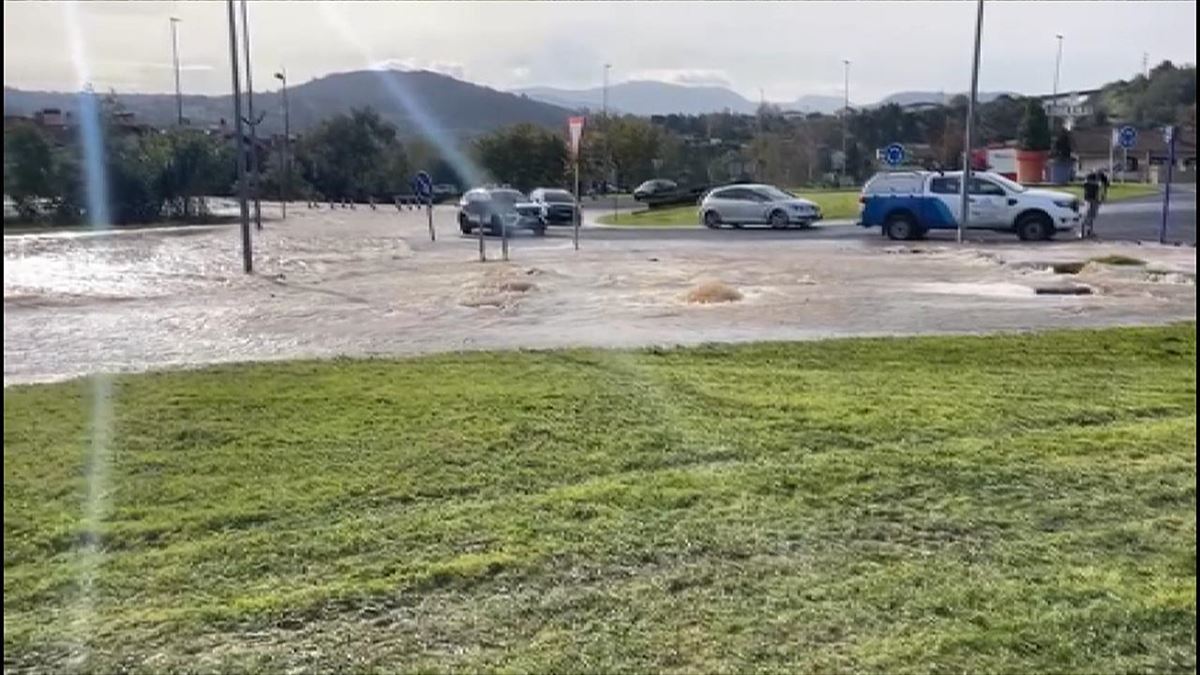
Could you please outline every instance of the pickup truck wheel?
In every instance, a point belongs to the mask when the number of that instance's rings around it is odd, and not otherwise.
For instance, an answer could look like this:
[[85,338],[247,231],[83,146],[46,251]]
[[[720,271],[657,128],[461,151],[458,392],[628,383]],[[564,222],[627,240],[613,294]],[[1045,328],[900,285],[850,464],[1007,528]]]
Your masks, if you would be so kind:
[[1049,217],[1044,214],[1032,213],[1023,216],[1016,222],[1016,231],[1019,238],[1024,241],[1037,241],[1050,239],[1053,235],[1053,224]]
[[721,219],[719,214],[715,211],[705,211],[703,218],[703,224],[710,229],[718,229],[721,225]]
[[884,232],[889,239],[896,240],[911,240],[920,237],[917,225],[913,218],[906,214],[895,214],[888,217],[883,226]]

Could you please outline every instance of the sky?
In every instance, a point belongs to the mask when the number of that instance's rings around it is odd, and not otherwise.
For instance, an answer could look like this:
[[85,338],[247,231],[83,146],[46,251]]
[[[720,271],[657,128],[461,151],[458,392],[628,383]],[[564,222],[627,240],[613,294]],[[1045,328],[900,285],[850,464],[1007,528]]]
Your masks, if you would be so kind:
[[[500,89],[536,86],[579,88],[601,86],[604,63],[611,64],[610,82],[643,79],[728,86],[751,100],[789,101],[806,94],[843,95],[845,59],[850,61],[850,100],[864,104],[903,90],[965,91],[969,86],[976,3],[968,0],[866,2],[440,2],[252,1],[249,6],[255,89],[277,88],[271,75],[284,66],[294,85],[333,72],[385,67],[432,70]],[[98,90],[163,93],[174,91],[169,17],[177,17],[184,93],[220,94],[230,92],[227,3],[217,0],[78,2],[4,0],[4,85],[28,89],[74,90],[87,80]],[[1087,2],[990,0],[985,5],[979,89],[1049,94],[1053,86],[1058,34],[1064,35],[1060,90],[1085,89],[1140,73],[1145,52],[1152,62],[1196,63],[1196,2],[1135,0]]]

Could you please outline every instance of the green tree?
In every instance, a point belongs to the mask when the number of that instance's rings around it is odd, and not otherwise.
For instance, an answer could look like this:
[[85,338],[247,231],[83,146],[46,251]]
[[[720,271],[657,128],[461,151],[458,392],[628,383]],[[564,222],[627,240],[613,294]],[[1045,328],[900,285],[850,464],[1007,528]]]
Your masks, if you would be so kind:
[[1051,132],[1047,116],[1043,107],[1039,101],[1031,98],[1027,102],[1018,133],[1018,143],[1021,150],[1036,151],[1045,151],[1051,149]]
[[54,150],[50,142],[42,132],[32,125],[21,124],[10,130],[6,130],[4,141],[4,192],[12,199],[19,214],[24,218],[32,218],[38,215],[38,200],[55,197],[56,171]]
[[494,180],[525,191],[541,186],[556,186],[564,184],[568,158],[566,144],[562,137],[542,127],[530,124],[517,124],[485,135],[476,140],[476,153],[482,166]]
[[381,197],[408,191],[409,167],[403,146],[398,139],[395,127],[369,108],[353,110],[350,114],[338,115],[323,122],[297,145],[295,167],[304,180],[324,196],[332,198],[365,198],[368,194]]

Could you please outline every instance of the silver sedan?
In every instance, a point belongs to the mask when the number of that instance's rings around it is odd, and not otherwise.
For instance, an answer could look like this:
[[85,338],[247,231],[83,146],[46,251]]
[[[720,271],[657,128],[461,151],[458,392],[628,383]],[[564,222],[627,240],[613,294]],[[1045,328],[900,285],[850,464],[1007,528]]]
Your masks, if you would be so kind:
[[799,197],[773,186],[761,184],[739,184],[712,189],[701,201],[699,212],[701,223],[710,228],[718,228],[725,224],[740,227],[744,225],[768,225],[774,228],[785,228],[794,225],[808,227],[822,218],[820,207],[813,202]]

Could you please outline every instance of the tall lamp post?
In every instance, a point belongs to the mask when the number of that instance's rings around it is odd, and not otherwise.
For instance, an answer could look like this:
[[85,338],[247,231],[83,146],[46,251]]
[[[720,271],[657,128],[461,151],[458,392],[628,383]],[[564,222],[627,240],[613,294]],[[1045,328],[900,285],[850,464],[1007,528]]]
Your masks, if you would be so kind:
[[1060,78],[1060,73],[1063,50],[1063,34],[1056,34],[1057,46],[1057,50],[1053,82],[1052,97],[1052,111],[1059,106],[1059,102],[1057,98],[1058,94]]
[[228,13],[235,128],[237,148],[237,179],[240,211],[243,264],[244,272],[248,274],[253,272],[251,233],[250,231],[246,181],[246,152],[241,101],[236,22],[234,0],[226,0]]
[[281,201],[282,218],[286,220],[287,201],[290,197],[291,167],[290,144],[290,118],[288,98],[286,68],[275,74],[275,78],[282,82],[282,98],[284,118],[284,144],[283,148],[284,156],[283,166],[284,170],[284,178],[283,193]]
[[184,122],[182,104],[180,68],[178,45],[177,26],[181,20],[175,17],[170,17],[170,22],[174,71],[175,93],[177,112],[177,122],[181,127]]
[[250,160],[251,186],[254,203],[254,217],[257,231],[262,229],[261,206],[259,191],[259,178],[257,130],[258,123],[262,120],[255,118],[253,102],[252,67],[250,55],[250,35],[247,4],[247,0],[240,0],[240,6],[241,10],[243,46],[246,72],[247,94],[247,122],[250,127]]
[[964,231],[969,223],[969,187],[971,180],[971,165],[976,102],[978,91],[978,81],[984,0],[977,0],[977,14],[974,39],[974,52],[972,68],[970,96],[968,100],[967,117],[965,127],[964,161],[960,191],[961,208],[956,240],[962,244]]
[[[608,117],[608,96],[609,74],[612,65],[606,62],[603,66],[602,112],[604,123],[605,155],[605,192],[608,188],[611,180],[615,189],[615,167],[613,163],[610,134],[611,128]],[[614,222],[616,218],[618,207],[616,193],[614,189],[612,205]]]

